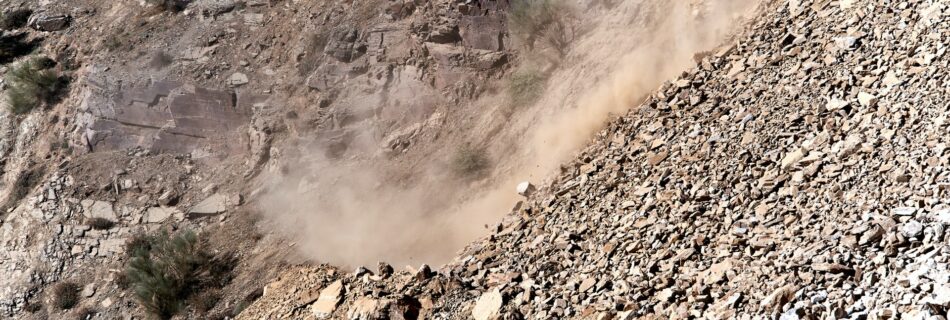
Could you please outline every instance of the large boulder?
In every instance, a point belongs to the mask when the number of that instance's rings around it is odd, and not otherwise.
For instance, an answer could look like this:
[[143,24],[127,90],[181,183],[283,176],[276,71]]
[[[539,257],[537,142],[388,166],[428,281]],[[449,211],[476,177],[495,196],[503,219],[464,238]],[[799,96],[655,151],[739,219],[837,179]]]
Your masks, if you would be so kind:
[[31,16],[28,21],[28,25],[34,29],[41,31],[49,31],[49,32],[62,30],[66,28],[70,25],[71,19],[70,15],[52,15],[43,13],[39,13]]

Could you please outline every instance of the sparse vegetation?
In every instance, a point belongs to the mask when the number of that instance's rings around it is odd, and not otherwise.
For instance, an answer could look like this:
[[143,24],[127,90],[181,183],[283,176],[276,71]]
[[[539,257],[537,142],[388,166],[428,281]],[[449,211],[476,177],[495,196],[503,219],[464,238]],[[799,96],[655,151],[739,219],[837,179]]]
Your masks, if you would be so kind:
[[111,34],[103,38],[102,44],[104,48],[105,48],[109,51],[115,51],[121,48],[123,44],[122,38],[120,38],[120,32],[115,34]]
[[514,106],[519,106],[532,104],[538,100],[543,93],[546,77],[540,71],[533,69],[528,69],[516,72],[509,78],[507,91],[510,103]]
[[131,250],[129,263],[126,272],[129,285],[140,304],[152,315],[161,319],[169,319],[185,307],[185,301],[197,303],[194,307],[201,312],[208,310],[217,302],[214,290],[227,284],[230,280],[230,272],[233,267],[233,260],[212,257],[206,253],[194,232],[184,231],[173,235],[163,232],[153,236],[137,235],[127,243],[127,250]]
[[88,307],[82,307],[76,314],[76,318],[74,319],[81,320],[90,320],[94,318],[98,312],[98,311],[92,308]]
[[110,229],[114,226],[115,222],[105,218],[97,217],[86,220],[86,224],[96,230],[105,230]]
[[147,3],[154,6],[160,10],[165,11],[177,12],[184,10],[187,5],[187,0],[146,0],[146,4]]
[[452,170],[457,176],[468,177],[477,176],[481,174],[488,168],[489,164],[488,158],[485,155],[484,150],[472,147],[468,145],[464,145],[457,149],[452,160]]
[[217,290],[210,290],[193,295],[189,300],[188,304],[194,307],[196,311],[203,313],[210,311],[220,300],[220,292]]
[[39,106],[55,101],[58,97],[61,90],[65,87],[66,81],[52,68],[55,64],[51,59],[40,57],[35,57],[20,63],[9,70],[6,76],[9,86],[7,90],[7,97],[8,106],[14,114],[24,114]]
[[13,61],[17,58],[31,53],[40,44],[41,40],[37,38],[28,41],[28,33],[24,33],[4,34],[0,33],[0,65],[9,63]]
[[244,300],[241,300],[235,304],[231,311],[231,317],[237,317],[245,309],[250,303]]
[[569,44],[573,41],[576,31],[576,19],[573,9],[562,0],[521,0],[512,3],[512,7],[509,16],[509,25],[513,35],[530,51],[542,48],[549,48],[557,52],[558,56],[562,57],[566,54]]
[[32,313],[36,313],[42,310],[43,306],[40,302],[34,301],[30,301],[24,306],[24,310],[32,314]]
[[31,14],[32,14],[32,10],[26,9],[16,9],[4,13],[0,13],[0,29],[8,30],[12,30],[20,28],[26,25]]
[[163,51],[159,51],[154,53],[149,63],[152,68],[159,69],[163,68],[169,65],[174,62],[174,58]]
[[62,310],[70,309],[78,303],[79,299],[79,293],[81,289],[77,284],[70,282],[62,282],[53,287],[52,300],[54,306]]

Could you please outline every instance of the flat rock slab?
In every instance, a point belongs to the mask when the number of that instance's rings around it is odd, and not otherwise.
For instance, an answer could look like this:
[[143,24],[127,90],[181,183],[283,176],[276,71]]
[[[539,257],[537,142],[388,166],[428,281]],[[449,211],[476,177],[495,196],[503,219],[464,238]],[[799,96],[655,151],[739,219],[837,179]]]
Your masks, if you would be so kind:
[[343,284],[341,280],[337,280],[321,291],[318,300],[310,307],[314,317],[318,319],[325,319],[330,317],[340,301],[343,291]]
[[199,203],[190,209],[188,213],[188,218],[199,218],[218,214],[224,212],[226,209],[226,203],[227,199],[224,195],[218,194],[214,194]]
[[108,151],[140,147],[154,152],[189,153],[199,158],[211,155],[221,158],[246,152],[245,143],[236,143],[235,137],[242,137],[240,129],[248,124],[252,107],[265,101],[266,97],[238,93],[232,90],[212,90],[170,81],[154,81],[143,87],[126,88],[103,75],[91,76],[80,108],[85,112],[80,114],[79,121],[86,129],[85,139],[91,152]]
[[472,317],[476,320],[486,320],[493,319],[499,316],[503,303],[503,299],[502,295],[498,289],[494,289],[483,294],[481,296],[476,302],[474,307],[472,310]]
[[144,222],[149,223],[160,223],[166,221],[170,217],[176,213],[177,209],[170,207],[152,207],[147,210],[144,217]]
[[91,218],[102,218],[107,219],[111,221],[117,221],[117,216],[114,210],[113,204],[110,202],[87,199],[80,202],[83,208],[83,213],[86,217]]

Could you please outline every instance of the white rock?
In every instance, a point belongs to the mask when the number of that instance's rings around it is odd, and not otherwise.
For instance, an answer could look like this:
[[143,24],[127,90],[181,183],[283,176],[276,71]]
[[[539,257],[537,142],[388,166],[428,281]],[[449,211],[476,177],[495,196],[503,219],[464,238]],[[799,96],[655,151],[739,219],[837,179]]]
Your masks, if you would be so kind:
[[901,225],[900,230],[903,235],[908,238],[915,238],[921,235],[924,228],[923,224],[915,220],[911,220]]
[[325,319],[330,317],[340,301],[343,291],[343,285],[341,280],[337,280],[321,291],[318,299],[311,307],[311,311],[314,317],[318,319]]
[[518,194],[522,196],[527,197],[534,193],[536,190],[535,186],[529,182],[525,181],[518,184],[516,189]]
[[102,201],[86,199],[81,201],[81,204],[84,210],[83,212],[86,217],[91,218],[104,218],[113,221],[117,221],[117,216],[114,210],[113,205],[111,202]]
[[865,107],[869,107],[874,105],[877,101],[877,97],[871,94],[864,92],[860,92],[858,95],[858,100],[861,105]]
[[917,211],[917,208],[909,207],[900,207],[892,209],[892,213],[895,215],[900,216],[910,216],[914,215]]
[[496,287],[496,289],[483,293],[477,301],[472,311],[472,315],[475,320],[486,320],[493,319],[500,315],[501,308],[503,304],[503,298],[499,290]]
[[249,79],[247,75],[243,73],[238,72],[231,75],[228,80],[228,84],[231,86],[240,86],[248,83]]

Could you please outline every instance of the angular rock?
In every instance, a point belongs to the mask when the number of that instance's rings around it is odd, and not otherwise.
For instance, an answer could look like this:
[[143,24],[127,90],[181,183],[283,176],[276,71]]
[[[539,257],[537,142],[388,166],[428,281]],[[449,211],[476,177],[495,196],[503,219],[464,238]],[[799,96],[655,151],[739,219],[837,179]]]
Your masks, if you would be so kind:
[[341,280],[337,280],[321,291],[319,297],[316,302],[312,305],[310,309],[313,316],[318,319],[326,319],[330,317],[336,309],[341,300],[344,288]]
[[244,85],[248,83],[249,79],[247,75],[243,73],[237,72],[231,75],[228,79],[228,85],[232,87],[235,87]]
[[163,222],[176,213],[177,209],[173,207],[152,207],[148,208],[144,216],[144,222],[149,223],[159,223]]
[[225,196],[221,194],[214,194],[197,204],[188,211],[188,218],[192,219],[205,217],[218,214],[224,212],[226,209],[226,202],[227,200]]
[[536,189],[534,185],[529,182],[525,181],[518,184],[516,190],[519,195],[526,197],[528,197],[536,191]]
[[81,206],[84,208],[83,213],[86,217],[91,218],[100,218],[107,219],[111,221],[117,221],[118,219],[113,207],[113,203],[104,201],[86,199],[81,201]]
[[50,32],[63,30],[69,26],[72,19],[69,15],[50,15],[42,13],[31,15],[28,21],[28,25],[34,29],[41,31],[45,31]]
[[499,289],[495,288],[482,294],[476,302],[474,307],[472,310],[472,317],[476,320],[489,320],[494,319],[500,315],[502,305],[504,301]]

